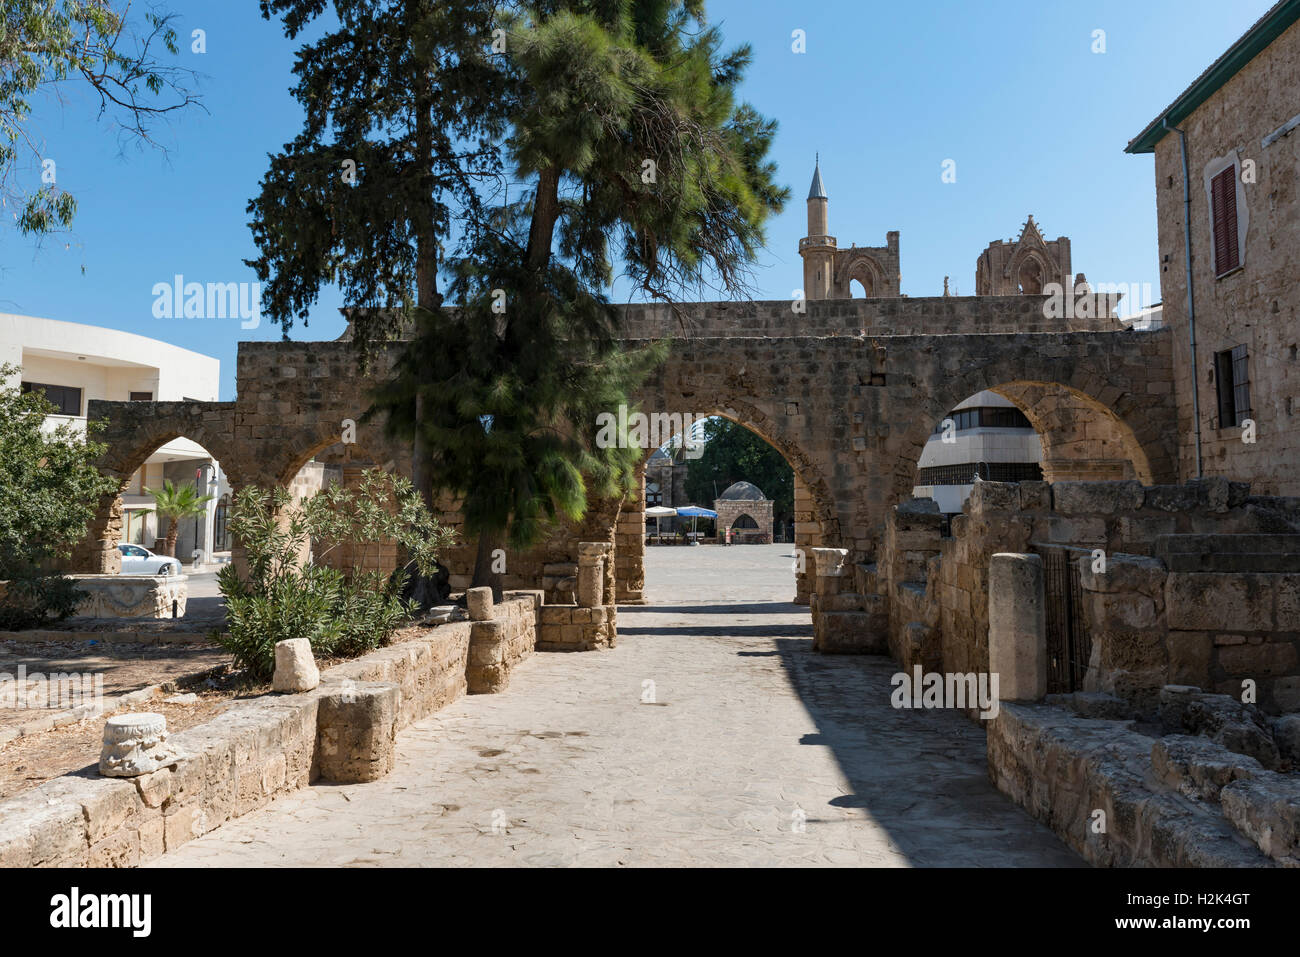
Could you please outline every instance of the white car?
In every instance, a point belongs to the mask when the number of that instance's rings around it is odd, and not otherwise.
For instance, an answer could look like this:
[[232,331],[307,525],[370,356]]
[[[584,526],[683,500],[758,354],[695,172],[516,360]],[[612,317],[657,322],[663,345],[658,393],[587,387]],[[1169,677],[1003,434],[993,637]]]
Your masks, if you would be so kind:
[[139,545],[120,543],[117,547],[121,557],[121,574],[174,576],[182,573],[181,563],[172,557],[158,555]]

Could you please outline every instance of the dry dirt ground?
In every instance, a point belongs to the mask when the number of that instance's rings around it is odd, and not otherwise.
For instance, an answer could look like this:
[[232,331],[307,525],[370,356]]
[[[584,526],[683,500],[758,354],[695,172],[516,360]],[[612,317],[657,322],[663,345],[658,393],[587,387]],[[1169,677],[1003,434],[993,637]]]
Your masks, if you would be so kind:
[[[0,748],[0,799],[35,786],[58,776],[97,767],[105,722],[110,715],[106,713],[97,717],[33,735],[21,737]],[[147,710],[165,715],[169,731],[179,731],[214,717],[229,706],[231,699],[228,695],[213,691],[198,693],[198,702],[193,704],[165,704],[159,698],[147,704]],[[146,709],[136,706],[125,711],[138,711]]]

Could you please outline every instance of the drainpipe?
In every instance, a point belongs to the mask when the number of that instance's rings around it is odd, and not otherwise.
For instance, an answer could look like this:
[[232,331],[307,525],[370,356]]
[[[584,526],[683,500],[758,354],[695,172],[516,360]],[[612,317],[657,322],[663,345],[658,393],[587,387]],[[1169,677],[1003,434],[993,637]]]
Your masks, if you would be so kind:
[[1184,233],[1186,261],[1185,269],[1186,292],[1192,377],[1192,392],[1196,469],[1196,475],[1198,479],[1203,477],[1201,433],[1201,423],[1199,411],[1199,368],[1197,356],[1196,333],[1192,265],[1192,242],[1190,222],[1191,193],[1185,131],[1170,126],[1166,117],[1162,122],[1165,129],[1179,134],[1183,175],[1184,209]]

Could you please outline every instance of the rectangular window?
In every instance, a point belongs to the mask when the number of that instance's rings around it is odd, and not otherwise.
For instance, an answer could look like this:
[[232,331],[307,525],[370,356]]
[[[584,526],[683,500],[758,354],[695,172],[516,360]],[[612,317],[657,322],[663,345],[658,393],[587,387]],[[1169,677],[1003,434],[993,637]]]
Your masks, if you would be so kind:
[[81,400],[82,390],[78,388],[31,382],[21,382],[21,393],[27,393],[37,391],[44,393],[46,399],[55,406],[56,414],[71,416],[81,416]]
[[153,397],[153,392],[139,392],[131,391],[129,397],[131,401],[152,401]]
[[1219,428],[1228,428],[1241,425],[1252,414],[1249,387],[1247,348],[1244,344],[1215,354],[1215,373],[1219,418]]
[[1238,235],[1236,182],[1237,168],[1235,164],[1211,179],[1211,199],[1215,276],[1220,277],[1238,268],[1240,264]]

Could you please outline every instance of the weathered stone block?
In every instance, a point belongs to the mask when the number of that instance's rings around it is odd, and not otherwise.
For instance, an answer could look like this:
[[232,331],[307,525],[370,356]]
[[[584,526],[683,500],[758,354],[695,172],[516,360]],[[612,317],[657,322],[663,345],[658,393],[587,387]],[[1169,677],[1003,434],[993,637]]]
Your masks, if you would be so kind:
[[342,783],[356,783],[375,780],[387,774],[393,766],[397,718],[400,702],[400,690],[395,684],[356,684],[346,690],[331,690],[320,696],[318,716],[317,758],[321,776],[327,780]]
[[1250,757],[1231,752],[1207,738],[1185,735],[1170,735],[1156,740],[1152,747],[1151,757],[1153,770],[1160,781],[1186,795],[1217,801],[1222,788],[1235,780],[1249,778],[1264,770],[1259,762]]
[[1222,788],[1220,798],[1224,815],[1240,832],[1254,842],[1264,854],[1277,860],[1289,861],[1300,867],[1300,791],[1293,777],[1265,771],[1231,783]]
[[320,684],[320,674],[312,652],[310,641],[305,638],[281,640],[275,644],[275,666],[273,678],[273,690],[277,692],[290,693],[298,693],[312,690]]
[[1166,582],[1166,607],[1170,628],[1191,631],[1227,631],[1231,632],[1268,630],[1273,627],[1273,576],[1253,574],[1199,573],[1171,572]]
[[474,621],[485,621],[493,617],[494,602],[492,589],[488,587],[477,587],[468,589],[466,593],[467,606],[470,619]]
[[1038,555],[998,553],[992,556],[989,568],[990,576],[988,606],[989,634],[988,639],[989,671],[999,675],[1001,699],[1013,701],[1034,701],[1042,699],[1047,689],[1046,625],[1043,568],[1042,560]]
[[1143,485],[1135,481],[1093,482],[1075,482],[1067,481],[1053,483],[1053,497],[1056,511],[1066,514],[1095,514],[1106,515],[1137,510],[1142,507],[1144,499]]

